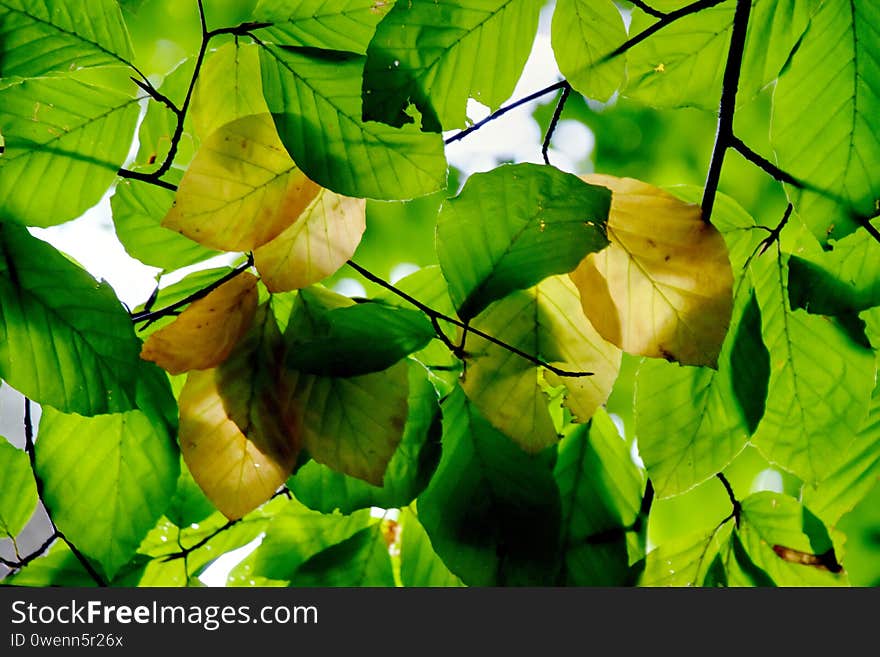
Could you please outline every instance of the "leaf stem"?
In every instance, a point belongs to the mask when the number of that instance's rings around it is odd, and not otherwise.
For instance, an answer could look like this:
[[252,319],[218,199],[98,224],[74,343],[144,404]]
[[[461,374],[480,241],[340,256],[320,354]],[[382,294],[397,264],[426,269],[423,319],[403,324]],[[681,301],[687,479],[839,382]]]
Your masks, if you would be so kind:
[[[544,367],[558,376],[575,378],[580,377],[593,376],[592,372],[571,371],[558,368],[499,339],[471,326],[467,323],[457,318],[451,317],[430,307],[349,259],[347,264],[367,279],[375,283],[399,297],[410,303],[423,312],[431,319],[436,333],[439,328],[438,320],[446,321],[466,331],[474,334],[510,352],[537,366]],[[453,344],[445,334],[439,331],[438,337],[456,357],[463,359],[462,348]]]
[[730,515],[722,521],[722,525],[731,519],[734,519],[737,527],[739,527],[741,511],[741,504],[735,495],[731,485],[723,473],[720,472],[715,475],[721,482],[724,487],[732,506],[732,510]]
[[546,165],[550,165],[548,153],[551,140],[559,121],[566,102],[570,94],[571,90],[570,84],[566,81],[565,86],[563,86],[562,91],[542,144],[542,156]]
[[716,137],[701,204],[702,218],[705,223],[711,223],[711,216],[720,180],[725,153],[732,144],[733,134],[733,124],[738,90],[752,0],[737,0],[733,23],[731,39],[722,81],[722,90],[719,108]]

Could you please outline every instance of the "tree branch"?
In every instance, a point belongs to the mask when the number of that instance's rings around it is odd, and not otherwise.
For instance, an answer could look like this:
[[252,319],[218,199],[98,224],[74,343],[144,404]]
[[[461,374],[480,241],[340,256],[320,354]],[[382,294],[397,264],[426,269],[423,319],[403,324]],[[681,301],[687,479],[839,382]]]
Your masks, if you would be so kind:
[[642,0],[629,0],[630,3],[645,13],[646,13],[657,18],[664,18],[667,14],[654,8],[650,6]]
[[715,475],[722,483],[726,491],[732,506],[732,511],[730,515],[722,521],[722,525],[731,519],[734,519],[737,527],[739,527],[739,524],[741,512],[741,505],[735,496],[733,489],[726,477],[723,473],[720,472]]
[[460,140],[479,129],[490,122],[495,120],[510,111],[559,89],[568,86],[568,82],[564,80],[550,85],[510,104],[499,109],[485,118],[471,126],[457,133],[446,139],[444,143],[447,145]]
[[0,563],[13,571],[19,570],[35,559],[43,555],[55,541],[60,537],[59,533],[55,531],[34,551],[16,561],[10,561],[0,556]]
[[542,144],[542,154],[545,164],[550,165],[548,152],[553,134],[557,126],[566,102],[571,91],[571,85],[566,81],[561,94]]
[[154,311],[150,310],[146,310],[129,314],[133,323],[138,323],[143,321],[147,322],[142,329],[159,319],[163,317],[176,314],[179,309],[195,301],[205,297],[211,292],[230,280],[234,278],[253,266],[253,254],[249,253],[246,261],[213,283],[205,287],[170,305]]
[[733,123],[736,106],[736,102],[752,0],[737,0],[730,43],[722,81],[722,89],[715,143],[707,175],[701,206],[703,222],[711,223],[711,216],[719,183],[726,150],[730,147],[733,136]]
[[543,367],[559,376],[572,378],[592,376],[593,372],[583,372],[571,371],[558,368],[499,339],[471,326],[459,319],[440,313],[349,259],[347,264],[367,279],[377,284],[413,305],[424,313],[430,318],[439,338],[456,357],[463,358],[461,347],[454,345],[439,329],[438,320],[446,321],[486,340],[512,353],[537,366]]

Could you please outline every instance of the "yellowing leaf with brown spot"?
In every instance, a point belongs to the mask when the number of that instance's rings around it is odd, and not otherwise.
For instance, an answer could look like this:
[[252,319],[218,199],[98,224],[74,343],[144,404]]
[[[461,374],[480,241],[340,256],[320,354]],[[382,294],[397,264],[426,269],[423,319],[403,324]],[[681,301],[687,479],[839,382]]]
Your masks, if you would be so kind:
[[619,372],[621,351],[601,337],[582,313],[577,289],[567,277],[554,275],[531,289],[515,292],[492,304],[471,322],[471,326],[561,370],[576,373],[590,373],[590,376],[561,376],[475,334],[468,334],[466,345],[468,361],[462,387],[469,398],[490,423],[526,450],[535,453],[557,442],[558,437],[548,406],[550,400],[547,387],[565,386],[565,403],[579,422],[586,422],[608,397]]
[[278,385],[281,337],[268,306],[264,305],[258,311],[251,329],[226,362],[216,369],[190,373],[179,397],[180,418],[179,436],[182,453],[192,475],[207,496],[224,515],[231,519],[240,518],[270,498],[292,471],[300,449],[301,418],[283,403]]
[[215,367],[225,360],[250,327],[256,311],[258,298],[256,277],[247,271],[221,285],[203,298],[193,302],[171,323],[150,335],[144,344],[140,354],[142,359],[154,362],[171,374],[178,374],[191,370],[201,370]]
[[311,203],[321,189],[295,165],[280,140],[270,114],[264,113],[241,118],[226,124],[204,140],[180,183],[174,204],[162,222],[163,226],[177,231],[206,246],[227,251],[251,250],[274,239],[296,220]]
[[628,353],[677,361],[686,365],[714,367],[730,321],[733,277],[726,247],[721,234],[712,226],[703,222],[699,206],[681,201],[654,186],[632,179],[593,174],[582,177],[587,182],[608,187],[613,191],[607,233],[611,244],[600,252],[588,255],[570,276],[580,291],[583,311],[602,336]]
[[351,256],[359,244],[365,228],[365,200],[342,196],[323,188],[298,220],[277,237],[254,252],[255,265],[268,289],[273,292],[279,292],[302,288],[317,282],[336,272]]

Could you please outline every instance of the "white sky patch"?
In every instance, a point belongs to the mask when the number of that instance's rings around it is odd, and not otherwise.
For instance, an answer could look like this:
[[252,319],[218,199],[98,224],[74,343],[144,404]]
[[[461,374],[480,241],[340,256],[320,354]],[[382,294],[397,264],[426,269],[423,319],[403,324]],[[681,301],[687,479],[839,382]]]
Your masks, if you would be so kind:
[[750,493],[755,493],[763,491],[769,491],[779,493],[784,493],[784,485],[783,478],[780,472],[772,468],[767,468],[758,473],[752,483]]

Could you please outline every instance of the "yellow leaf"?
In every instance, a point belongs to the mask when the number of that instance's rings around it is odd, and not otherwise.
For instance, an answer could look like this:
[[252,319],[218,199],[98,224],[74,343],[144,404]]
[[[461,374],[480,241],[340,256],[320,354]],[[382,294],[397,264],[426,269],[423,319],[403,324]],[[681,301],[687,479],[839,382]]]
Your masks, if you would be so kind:
[[266,113],[241,118],[226,124],[205,139],[179,185],[174,204],[162,222],[163,226],[177,231],[206,246],[227,251],[250,250],[265,244],[279,235],[298,218],[318,194],[320,187],[306,177],[289,156],[279,138],[271,116]]
[[223,362],[250,327],[256,311],[258,298],[256,277],[248,272],[244,272],[219,286],[203,298],[193,302],[170,324],[150,335],[142,347],[141,354],[142,359],[154,362],[171,374],[179,374],[187,371],[213,368]]
[[582,177],[586,182],[606,186],[612,190],[612,201],[607,230],[610,245],[600,252],[588,255],[570,276],[580,292],[583,311],[603,337],[629,353],[678,361],[684,365],[715,366],[730,321],[733,277],[725,243],[720,233],[712,226],[703,222],[699,206],[683,202],[655,187],[633,179],[594,174]]
[[[281,414],[275,418],[276,430],[262,431],[255,427],[249,428],[248,434],[244,433],[227,411],[218,386],[218,379],[216,370],[190,372],[179,398],[180,417],[179,438],[182,454],[193,477],[213,504],[229,519],[240,518],[270,498],[288,477],[296,461],[295,418]],[[281,431],[278,426],[287,426],[288,432]]]
[[538,452],[559,439],[548,408],[547,386],[562,386],[566,388],[565,403],[580,423],[589,420],[598,407],[606,401],[619,371],[622,352],[601,337],[582,313],[577,290],[567,277],[555,276],[546,279],[532,289],[516,292],[494,303],[471,322],[472,326],[565,372],[592,372],[591,376],[561,376],[475,334],[468,334],[466,346],[468,363],[462,386],[466,394],[487,420],[529,452]]
[[365,200],[350,198],[322,189],[298,220],[277,237],[254,252],[255,265],[268,289],[273,292],[279,292],[302,288],[317,282],[336,272],[356,250],[365,229]]

